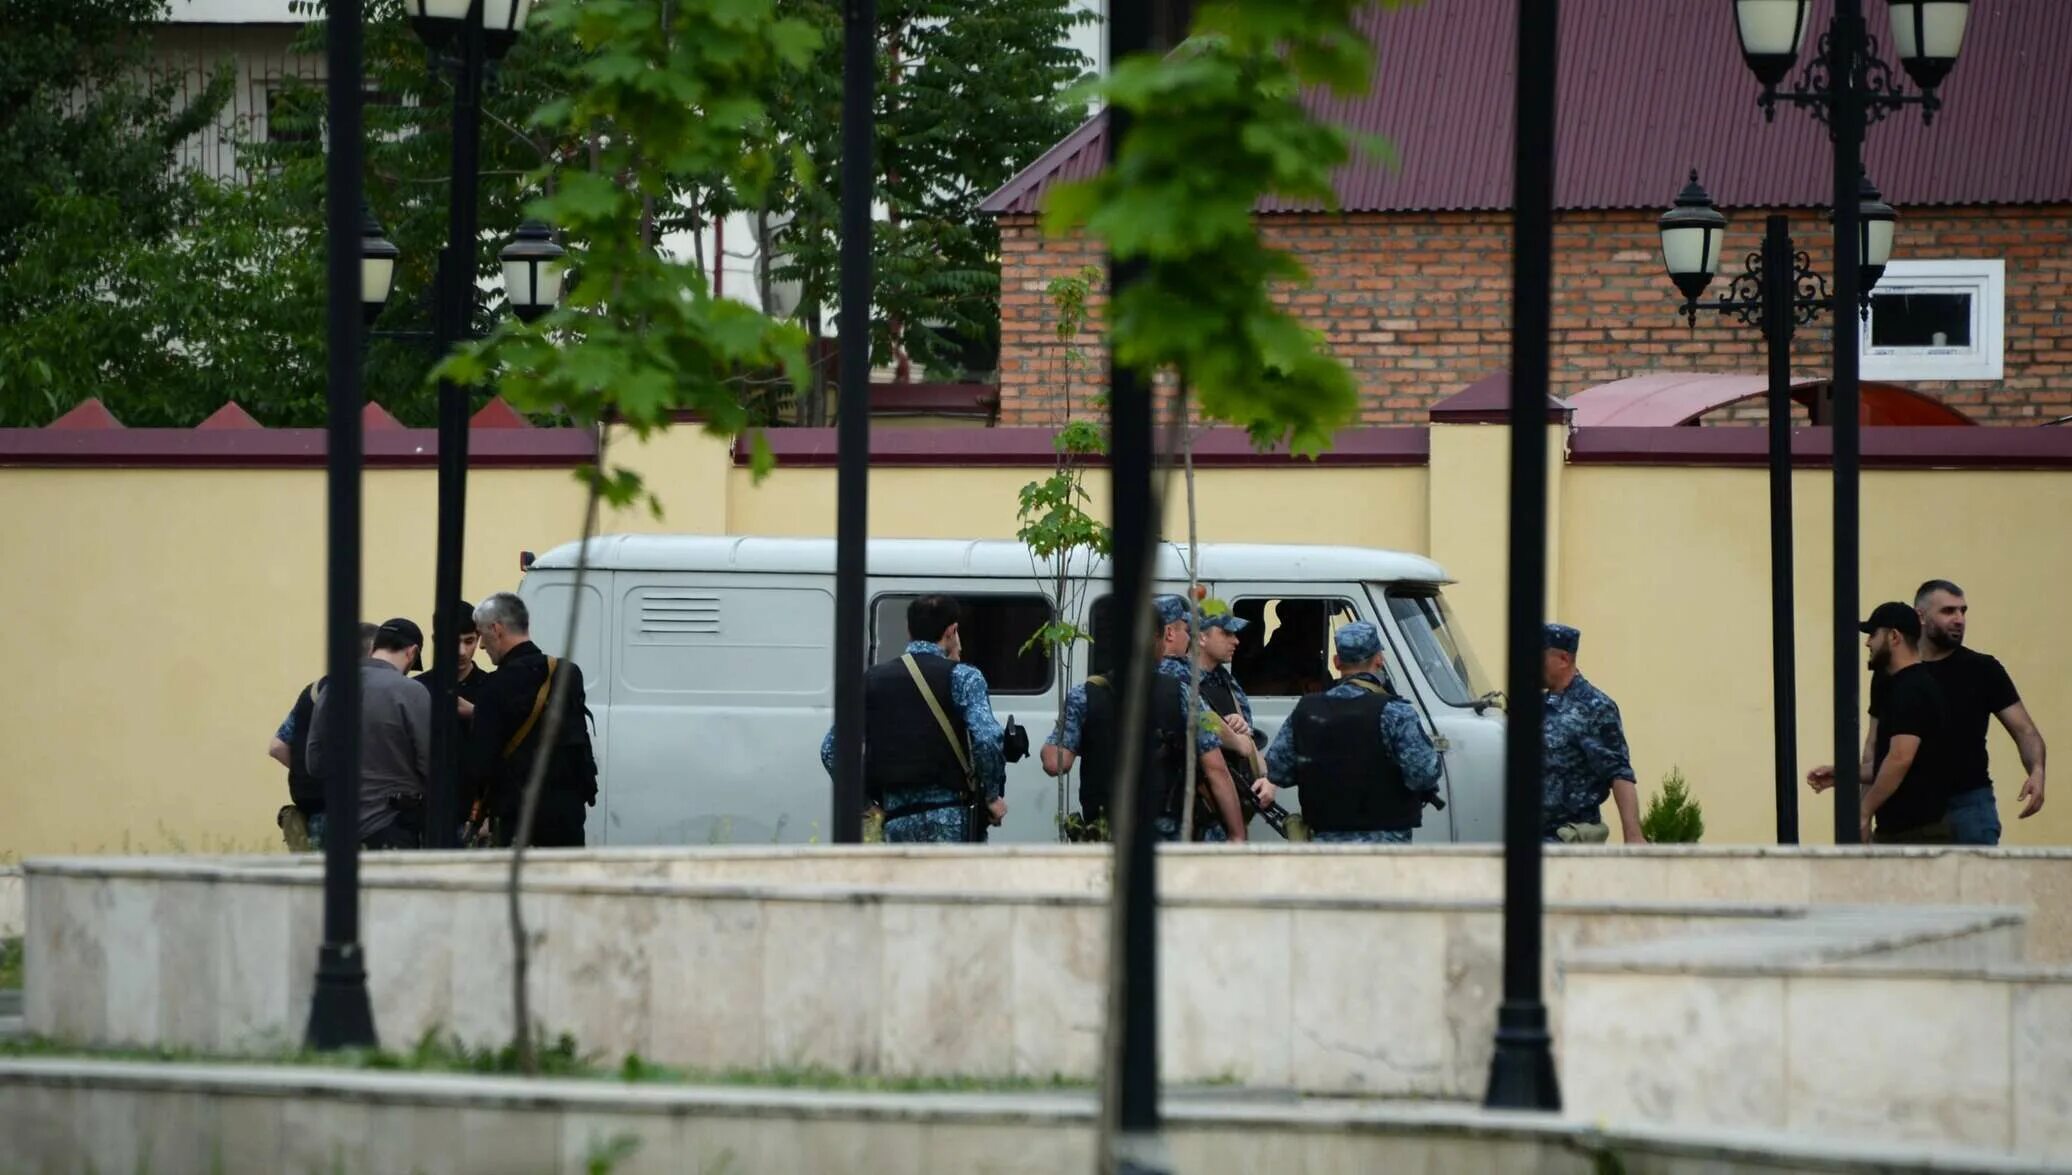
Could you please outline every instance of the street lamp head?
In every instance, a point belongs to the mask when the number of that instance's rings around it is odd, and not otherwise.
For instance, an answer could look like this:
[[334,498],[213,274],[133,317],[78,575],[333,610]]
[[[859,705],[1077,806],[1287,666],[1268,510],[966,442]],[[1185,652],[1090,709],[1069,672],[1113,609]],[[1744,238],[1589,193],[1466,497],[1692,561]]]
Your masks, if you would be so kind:
[[1866,298],[1880,279],[1891,258],[1896,229],[1896,212],[1892,206],[1883,202],[1880,192],[1865,174],[1859,180],[1859,230],[1860,288]]
[[1971,0],[1890,0],[1890,12],[1895,49],[1907,73],[1921,90],[1931,93],[1937,89],[1953,67],[1962,45]]
[[1745,62],[1767,92],[1783,82],[1797,62],[1810,22],[1810,0],[1735,0],[1735,13],[1740,46]]
[[541,221],[527,220],[520,225],[511,242],[498,254],[502,265],[505,294],[513,312],[523,322],[534,322],[552,310],[560,299],[564,273],[562,261],[566,251],[554,241],[551,229]]
[[447,53],[463,34],[470,20],[478,22],[482,31],[484,54],[492,60],[501,58],[514,43],[529,14],[532,0],[407,0],[408,13],[419,36],[433,52]]
[[363,200],[362,207],[363,215],[360,246],[361,266],[361,295],[365,322],[370,328],[379,316],[392,290],[395,266],[400,253],[398,247],[386,239],[383,228],[368,205]]
[[1677,196],[1673,207],[1659,218],[1663,262],[1671,279],[1689,302],[1695,302],[1704,292],[1718,271],[1724,234],[1728,222],[1698,181],[1694,168],[1688,184]]

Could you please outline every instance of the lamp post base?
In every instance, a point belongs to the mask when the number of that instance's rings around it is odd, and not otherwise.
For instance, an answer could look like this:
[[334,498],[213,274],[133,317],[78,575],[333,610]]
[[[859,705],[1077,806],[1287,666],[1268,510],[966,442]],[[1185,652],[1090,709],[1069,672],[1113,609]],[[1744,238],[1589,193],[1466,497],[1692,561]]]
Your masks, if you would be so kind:
[[357,1047],[373,1048],[378,1044],[359,944],[326,944],[321,947],[306,1039],[309,1046],[321,1052]]
[[1544,1005],[1538,1002],[1505,1001],[1499,1008],[1499,1020],[1485,1106],[1494,1109],[1560,1111],[1561,1102]]

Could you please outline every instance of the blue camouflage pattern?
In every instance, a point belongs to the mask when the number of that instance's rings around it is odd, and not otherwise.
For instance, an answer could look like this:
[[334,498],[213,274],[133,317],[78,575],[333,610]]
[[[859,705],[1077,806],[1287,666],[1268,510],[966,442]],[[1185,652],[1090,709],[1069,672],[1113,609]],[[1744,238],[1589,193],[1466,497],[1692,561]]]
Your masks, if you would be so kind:
[[[1059,722],[1045,740],[1045,745],[1056,746],[1075,754],[1081,752],[1084,723],[1087,709],[1086,686],[1082,683],[1071,688],[1066,695],[1063,713]],[[1196,722],[1197,754],[1207,754],[1221,747],[1220,735]],[[1176,676],[1184,682],[1189,676],[1185,658],[1166,657],[1158,664],[1158,672],[1168,676]],[[1220,719],[1215,719],[1206,702],[1198,698],[1197,714],[1208,714],[1220,726]],[[1248,699],[1244,704],[1248,722],[1250,715]]]
[[1330,844],[1412,844],[1412,829],[1349,832],[1311,832],[1312,843]]
[[1580,638],[1580,631],[1572,626],[1549,622],[1544,627],[1545,647],[1567,652],[1572,655],[1578,653]]
[[1615,780],[1634,780],[1620,712],[1615,702],[1578,672],[1564,690],[1547,692],[1545,700],[1543,800],[1543,837],[1551,840],[1563,824],[1601,822],[1601,809]]
[[1380,633],[1373,624],[1364,621],[1348,623],[1339,629],[1334,639],[1337,655],[1348,665],[1362,664],[1380,654],[1382,647]]
[[[1192,724],[1196,734],[1196,749],[1198,756],[1221,750],[1221,719],[1215,715],[1205,700],[1197,694],[1195,711],[1196,717]],[[1158,662],[1157,671],[1162,675],[1175,678],[1185,686],[1193,679],[1193,671],[1188,660],[1181,656],[1165,656]],[[1181,703],[1184,711],[1187,697],[1183,691]]]
[[[1439,755],[1419,722],[1416,708],[1400,698],[1392,698],[1380,713],[1379,724],[1383,742],[1394,756],[1402,775],[1404,786],[1413,793],[1438,794],[1440,765]],[[1293,723],[1284,723],[1265,753],[1269,779],[1279,788],[1298,787],[1298,757],[1294,744]],[[1323,696],[1338,699],[1365,697],[1369,691],[1351,683],[1363,679],[1376,685],[1384,684],[1376,674],[1359,672],[1332,686]]]
[[1153,603],[1154,611],[1161,626],[1167,626],[1177,622],[1187,622],[1191,629],[1193,610],[1182,596],[1174,594],[1163,594],[1154,598]]
[[296,716],[292,708],[276,730],[275,737],[292,746],[296,739]]
[[[962,714],[969,739],[968,749],[976,782],[989,802],[1004,795],[1005,763],[1001,747],[1003,731],[992,710],[986,678],[976,667],[959,662],[953,665],[950,678],[952,705]],[[886,822],[887,841],[963,841],[966,824],[961,809],[946,808]],[[946,792],[888,794],[885,798],[886,810],[933,800],[914,798],[921,795],[945,800],[957,798]],[[822,765],[831,777],[834,773],[834,728],[830,726],[819,749]],[[915,641],[906,646],[903,654],[947,656],[935,642]],[[912,835],[924,829],[928,835]]]
[[1203,630],[1222,629],[1234,635],[1242,634],[1251,622],[1228,611],[1205,616],[1202,623]]

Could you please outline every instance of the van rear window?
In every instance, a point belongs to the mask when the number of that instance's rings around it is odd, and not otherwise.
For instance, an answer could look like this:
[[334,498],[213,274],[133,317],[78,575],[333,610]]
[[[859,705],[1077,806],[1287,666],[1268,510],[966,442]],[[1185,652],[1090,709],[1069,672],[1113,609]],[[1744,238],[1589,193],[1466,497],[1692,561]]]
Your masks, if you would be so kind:
[[[993,694],[1042,694],[1050,690],[1055,671],[1049,651],[1040,647],[1023,648],[1034,634],[1051,620],[1050,600],[1039,594],[950,593],[958,600],[963,617],[959,624],[963,661],[982,671]],[[906,623],[906,609],[919,593],[887,593],[873,599],[871,663],[883,663],[900,657],[909,641]]]

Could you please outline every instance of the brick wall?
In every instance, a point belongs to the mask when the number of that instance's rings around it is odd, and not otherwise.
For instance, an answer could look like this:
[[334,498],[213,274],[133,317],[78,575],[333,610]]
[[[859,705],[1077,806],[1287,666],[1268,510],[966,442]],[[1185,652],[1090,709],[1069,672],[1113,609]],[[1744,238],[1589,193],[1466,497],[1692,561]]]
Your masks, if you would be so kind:
[[[1315,283],[1285,299],[1353,366],[1366,394],[1363,419],[1374,424],[1422,422],[1429,403],[1508,363],[1509,230],[1503,213],[1283,215],[1267,220],[1268,237],[1309,264]],[[1761,340],[1754,329],[1705,314],[1693,330],[1674,312],[1678,297],[1660,267],[1654,211],[1565,213],[1557,223],[1553,361],[1558,395],[1653,370],[1694,370],[1759,374],[1765,369]],[[1902,209],[1895,257],[1909,259],[2002,258],[2006,263],[2005,377],[1997,382],[1913,383],[1984,423],[2013,424],[2072,413],[2072,205],[2043,208]],[[1002,218],[1002,425],[1047,423],[1083,408],[1105,382],[1105,355],[1092,330],[1069,342],[1059,340],[1048,285],[1102,259],[1085,240],[1045,241],[1027,215]],[[1764,210],[1734,209],[1723,276],[1739,272],[1741,257],[1759,245]],[[1833,343],[1825,318],[1798,334],[1794,367],[1806,377],[1825,372]],[[1831,272],[1827,231],[1813,211],[1794,210],[1794,229],[1818,271]],[[1759,404],[1720,413],[1721,422],[1763,419]]]

